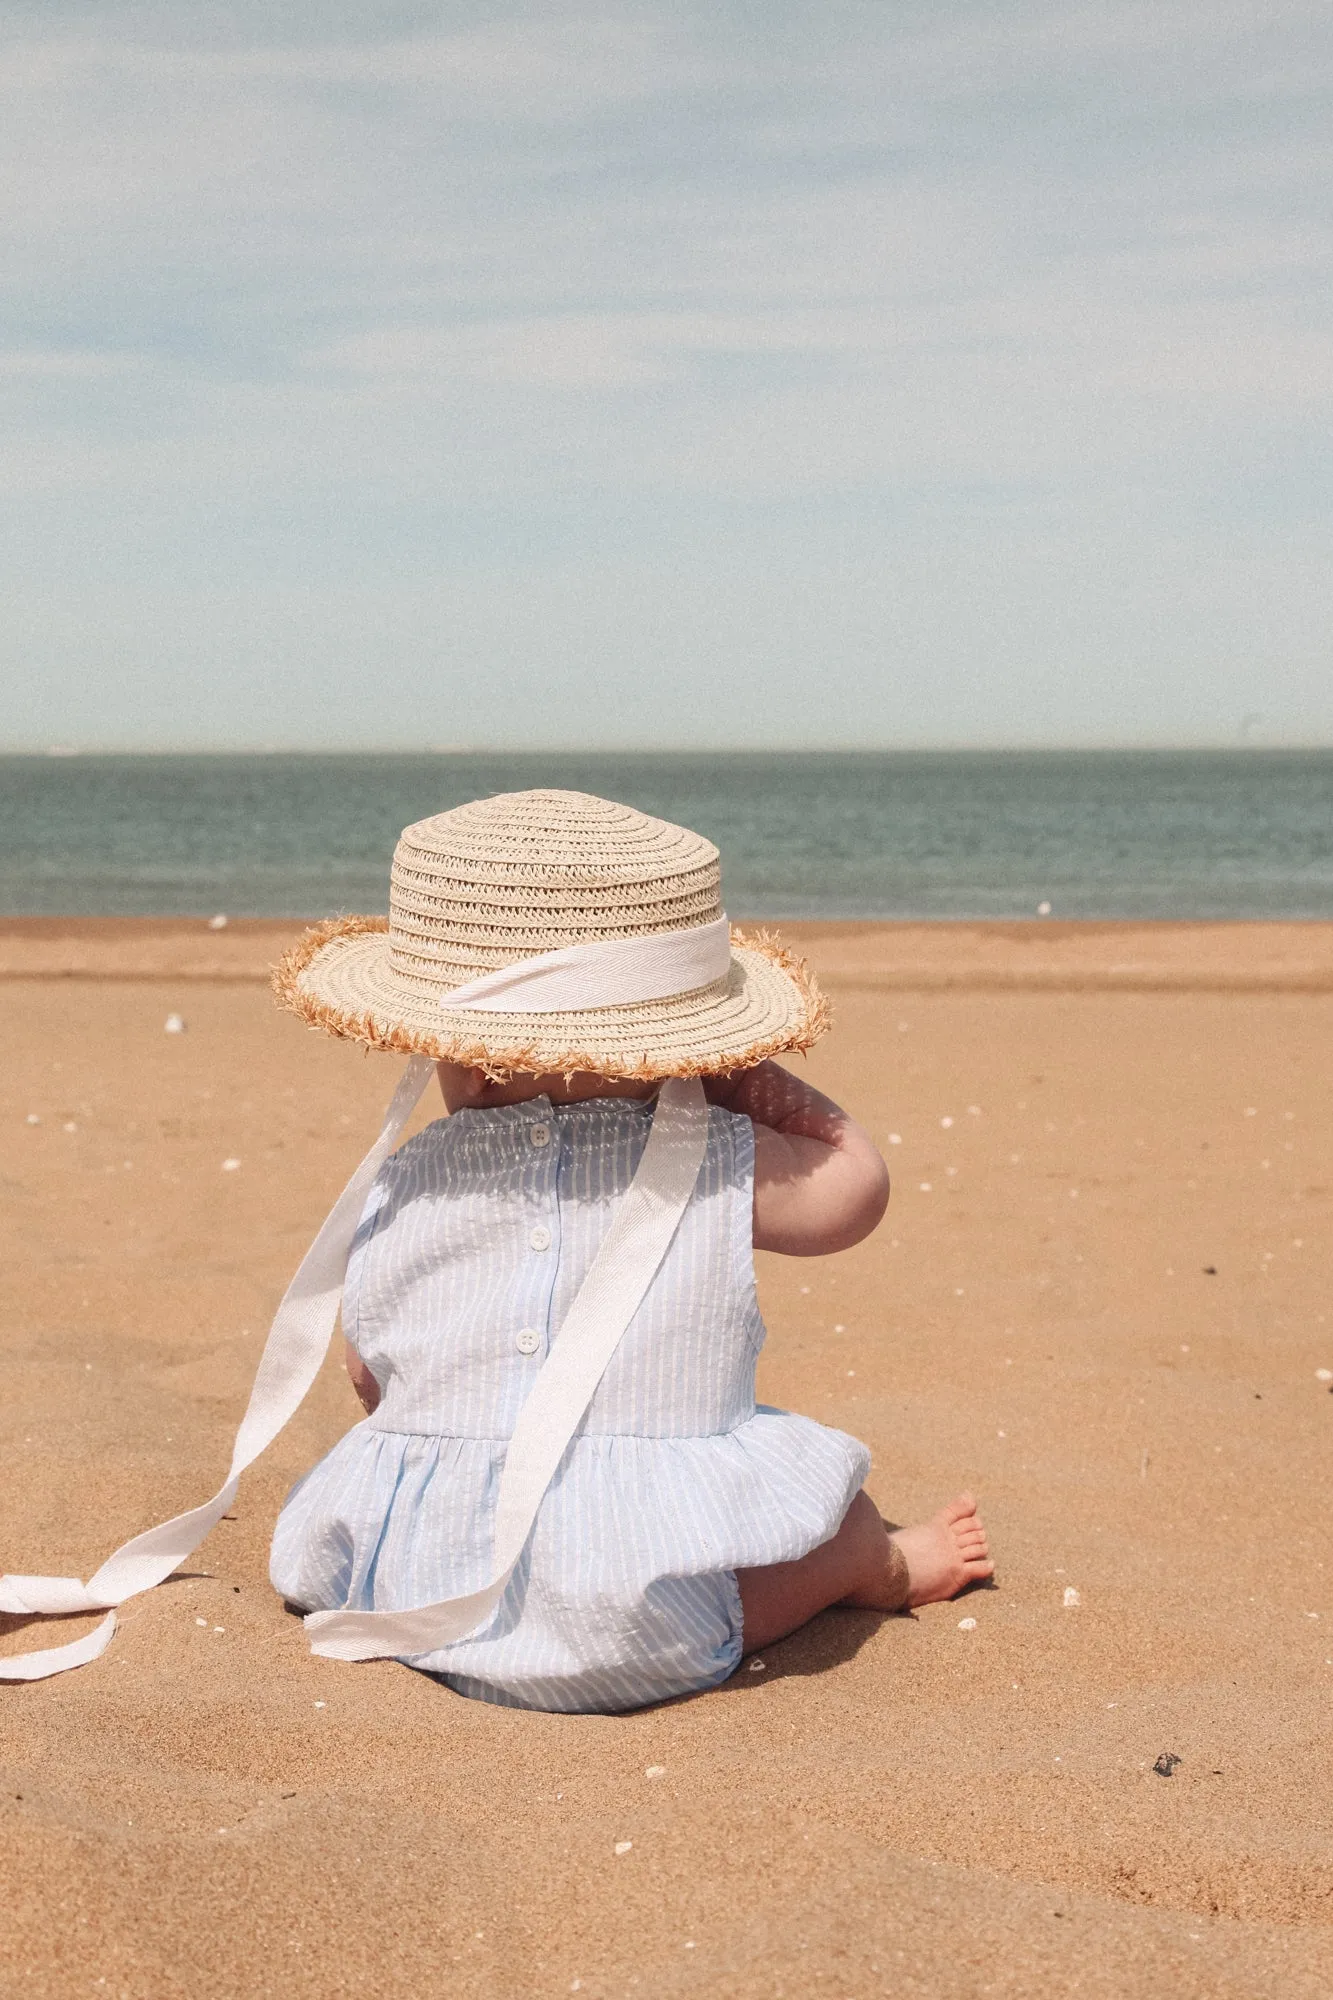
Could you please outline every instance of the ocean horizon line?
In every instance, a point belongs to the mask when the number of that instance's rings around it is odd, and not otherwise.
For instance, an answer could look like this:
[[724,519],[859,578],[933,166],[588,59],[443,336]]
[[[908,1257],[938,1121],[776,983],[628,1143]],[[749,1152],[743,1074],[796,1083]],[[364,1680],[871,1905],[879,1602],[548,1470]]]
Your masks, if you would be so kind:
[[856,759],[910,757],[1236,756],[1241,757],[1333,755],[1333,738],[1263,742],[1213,739],[1192,741],[1123,740],[1078,742],[1004,741],[772,745],[743,744],[671,745],[561,743],[537,745],[452,744],[318,745],[94,745],[0,746],[0,761],[40,761],[70,759],[270,758],[456,757],[534,759],[546,756],[568,758],[806,758],[823,756]]

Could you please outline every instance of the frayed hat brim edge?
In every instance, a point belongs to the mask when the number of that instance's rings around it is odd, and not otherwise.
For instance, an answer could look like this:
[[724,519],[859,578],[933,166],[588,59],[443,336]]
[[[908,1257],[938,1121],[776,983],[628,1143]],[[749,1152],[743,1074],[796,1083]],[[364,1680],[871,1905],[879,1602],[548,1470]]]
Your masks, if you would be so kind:
[[731,945],[761,955],[784,974],[793,991],[795,1019],[788,1025],[738,1050],[682,1052],[677,1058],[662,1050],[630,1062],[605,1051],[571,1046],[554,1053],[548,1039],[504,1046],[479,1034],[468,1039],[432,1033],[341,1007],[312,992],[301,977],[332,942],[389,931],[387,917],[351,915],[313,925],[273,968],[272,985],[278,1003],[315,1029],[375,1050],[405,1055],[422,1055],[480,1069],[499,1081],[511,1074],[589,1073],[635,1081],[720,1073],[749,1068],[778,1055],[806,1052],[830,1026],[830,1006],[807,962],[766,929],[748,933],[732,926]]

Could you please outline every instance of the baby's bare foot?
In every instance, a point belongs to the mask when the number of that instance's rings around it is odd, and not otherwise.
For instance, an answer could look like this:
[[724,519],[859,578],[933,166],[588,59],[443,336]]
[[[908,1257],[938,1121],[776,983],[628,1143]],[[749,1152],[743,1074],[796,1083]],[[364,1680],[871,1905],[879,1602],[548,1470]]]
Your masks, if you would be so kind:
[[908,1575],[907,1608],[952,1598],[970,1584],[991,1577],[995,1571],[974,1496],[962,1493],[925,1522],[895,1531],[891,1536],[906,1562]]

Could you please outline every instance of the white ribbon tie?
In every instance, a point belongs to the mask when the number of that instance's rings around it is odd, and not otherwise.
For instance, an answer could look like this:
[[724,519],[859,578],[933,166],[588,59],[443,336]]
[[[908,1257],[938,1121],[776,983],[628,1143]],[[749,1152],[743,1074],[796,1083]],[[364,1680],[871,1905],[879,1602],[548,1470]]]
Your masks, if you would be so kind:
[[725,979],[731,964],[730,925],[725,913],[713,922],[692,929],[582,943],[515,962],[444,993],[439,1001],[443,1010],[533,1014],[584,1011],[672,998]]

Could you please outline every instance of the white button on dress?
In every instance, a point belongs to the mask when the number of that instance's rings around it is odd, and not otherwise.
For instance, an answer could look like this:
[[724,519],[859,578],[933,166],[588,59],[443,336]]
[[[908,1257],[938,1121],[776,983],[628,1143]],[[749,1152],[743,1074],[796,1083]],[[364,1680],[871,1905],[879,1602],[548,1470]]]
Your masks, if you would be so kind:
[[535,1330],[526,1327],[515,1336],[515,1345],[518,1351],[524,1355],[532,1355],[537,1351],[541,1343],[540,1336]]
[[533,1147],[546,1147],[550,1142],[551,1135],[549,1126],[544,1123],[538,1123],[530,1127],[528,1132],[529,1142]]
[[537,1225],[532,1229],[529,1239],[532,1249],[538,1251],[545,1251],[550,1247],[552,1239],[551,1232],[545,1225]]

